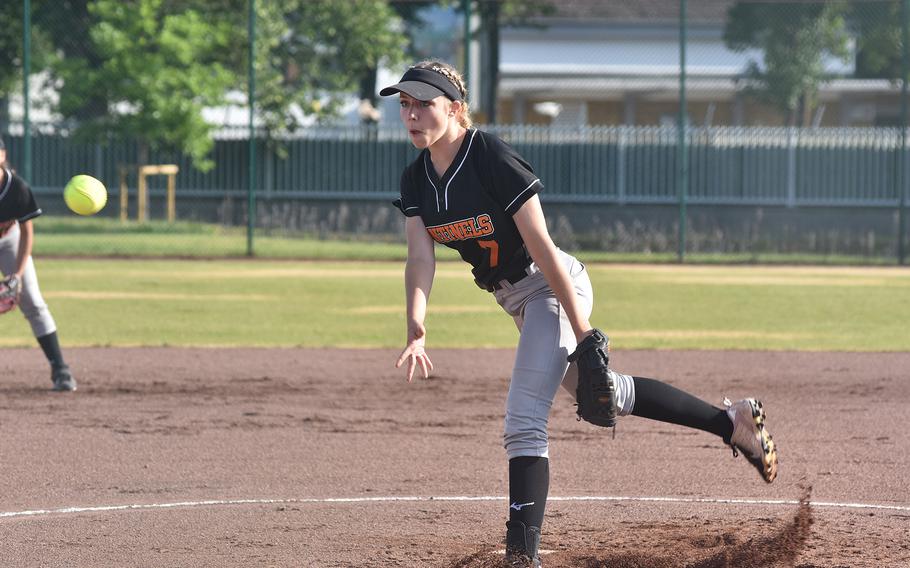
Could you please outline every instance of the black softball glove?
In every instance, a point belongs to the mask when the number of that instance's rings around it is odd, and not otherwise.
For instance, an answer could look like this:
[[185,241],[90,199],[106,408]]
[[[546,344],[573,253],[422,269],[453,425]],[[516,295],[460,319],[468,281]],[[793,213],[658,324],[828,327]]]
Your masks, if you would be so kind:
[[608,368],[608,337],[596,328],[593,334],[585,338],[568,358],[568,362],[577,362],[578,372],[578,381],[576,394],[578,417],[598,426],[611,427],[615,426],[617,411],[615,404],[615,385]]

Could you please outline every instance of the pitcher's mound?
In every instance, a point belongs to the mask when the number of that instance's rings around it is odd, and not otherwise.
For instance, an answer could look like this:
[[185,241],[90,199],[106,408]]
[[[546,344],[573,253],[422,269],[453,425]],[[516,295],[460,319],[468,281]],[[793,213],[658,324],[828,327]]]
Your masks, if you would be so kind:
[[[574,550],[541,550],[541,558],[544,568],[770,568],[785,567],[816,568],[810,564],[796,564],[810,534],[813,518],[807,489],[793,518],[777,528],[768,530],[767,535],[742,539],[737,537],[737,526],[726,527],[718,534],[705,535],[694,531],[681,540],[678,536],[658,541],[661,537],[660,529],[654,529],[654,549],[646,551],[629,550],[629,545],[617,541],[616,551],[570,548]],[[451,563],[450,568],[514,568],[504,561],[504,550],[479,551]]]

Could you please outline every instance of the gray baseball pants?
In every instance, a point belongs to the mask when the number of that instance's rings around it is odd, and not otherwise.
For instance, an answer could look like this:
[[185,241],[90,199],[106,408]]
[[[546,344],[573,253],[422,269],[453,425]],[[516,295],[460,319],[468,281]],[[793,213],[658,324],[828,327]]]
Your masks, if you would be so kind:
[[[19,308],[29,323],[36,338],[45,336],[56,331],[56,324],[41,294],[35,269],[33,259],[29,256],[22,278],[22,290],[20,299]],[[20,232],[18,223],[12,226],[4,236],[0,237],[0,270],[5,276],[14,273],[16,269]]]
[[[509,459],[522,456],[548,457],[548,437],[547,428],[549,412],[560,384],[575,398],[577,371],[575,364],[569,365],[566,358],[575,349],[576,341],[566,314],[537,266],[532,263],[525,278],[514,284],[504,281],[500,282],[502,288],[494,292],[500,306],[513,317],[520,331],[520,336],[507,399],[504,432],[504,443]],[[557,251],[572,280],[582,308],[589,317],[593,307],[593,289],[584,265],[572,256],[562,251]],[[613,373],[616,389],[616,402],[620,417],[630,414],[634,405],[634,383],[631,376]]]

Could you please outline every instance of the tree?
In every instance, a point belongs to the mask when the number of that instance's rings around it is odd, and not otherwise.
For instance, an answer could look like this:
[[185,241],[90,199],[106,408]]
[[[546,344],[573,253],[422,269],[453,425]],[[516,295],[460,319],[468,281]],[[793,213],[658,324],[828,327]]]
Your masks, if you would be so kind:
[[17,77],[16,73],[10,71],[22,68],[22,46],[23,42],[22,27],[22,3],[20,2],[10,7],[4,18],[5,24],[0,27],[0,69],[4,69],[0,76],[0,97],[8,96],[15,84]]
[[[0,28],[0,69],[4,70],[0,74],[0,132],[6,131],[9,118],[8,111],[8,103],[9,97],[13,90],[21,86],[21,71],[24,65],[23,49],[24,45],[23,16],[23,4],[20,0],[4,7],[4,14],[3,24]],[[33,24],[31,39],[32,48],[31,67],[33,73],[40,71],[46,66],[47,60],[45,56],[49,51],[48,34],[44,33],[40,27]],[[35,0],[36,4],[40,5],[44,0]]]
[[556,4],[554,0],[479,0],[478,7],[480,26],[476,33],[481,39],[482,46],[481,55],[481,67],[485,80],[481,80],[480,109],[488,123],[497,122],[497,107],[500,59],[499,47],[500,39],[500,30],[503,25],[528,25],[534,18],[553,15],[556,11]]
[[[404,50],[406,58],[413,59],[413,30],[423,27],[424,23],[419,14],[421,10],[439,2],[439,0],[388,0],[389,7],[397,17],[401,24],[405,38]],[[359,82],[359,98],[369,105],[363,109],[369,112],[361,118],[367,123],[374,122],[378,115],[374,109],[377,102],[377,90],[376,85],[378,66],[378,62],[374,65],[362,70]],[[400,58],[392,58],[385,63],[400,61]]]
[[901,77],[902,51],[901,9],[899,1],[870,1],[851,4],[850,20],[857,34],[857,49],[856,76],[862,78],[881,78],[897,80]]
[[763,66],[752,60],[744,76],[754,82],[750,92],[756,97],[773,105],[788,115],[790,125],[809,125],[813,109],[816,105],[819,85],[828,78],[824,65],[826,57],[831,56],[846,60],[849,55],[849,38],[845,19],[846,5],[843,1],[818,3],[793,2],[789,3],[768,3],[740,2],[731,7],[724,35],[725,42],[732,50],[741,51],[756,48],[763,53]]
[[219,62],[219,54],[236,39],[227,20],[210,20],[189,6],[177,11],[163,0],[95,0],[84,4],[82,18],[72,13],[72,19],[53,19],[60,25],[86,25],[86,34],[77,42],[68,42],[61,36],[59,56],[51,65],[60,83],[59,112],[72,122],[79,136],[92,140],[103,140],[108,136],[139,140],[138,164],[147,163],[149,149],[184,152],[203,170],[214,165],[207,157],[213,145],[211,126],[202,118],[203,107],[220,104],[229,88],[235,83],[235,75]]
[[[198,167],[209,168],[213,126],[203,119],[203,108],[225,105],[231,92],[246,92],[248,61],[247,14],[250,0],[33,0],[35,28],[54,43],[43,50],[60,97],[57,109],[80,138],[104,142],[109,136],[140,140],[139,164],[146,162],[151,149],[186,153]],[[256,108],[269,137],[298,128],[306,115],[326,119],[336,115],[346,94],[355,92],[359,75],[365,67],[374,66],[380,59],[401,57],[403,42],[394,15],[383,0],[257,0]],[[15,36],[17,27],[8,25],[0,35],[0,48],[7,34]],[[8,50],[13,57],[20,51]]]
[[8,112],[8,98],[17,80],[17,73],[11,71],[22,67],[21,59],[22,49],[22,23],[21,2],[7,10],[6,25],[0,27],[0,69],[5,70],[0,75],[0,133],[6,131],[9,119]]
[[259,9],[260,32],[258,36],[257,69],[257,107],[267,129],[272,134],[295,130],[300,124],[300,116],[292,112],[298,108],[301,113],[323,119],[336,116],[346,96],[357,92],[361,80],[368,70],[375,69],[381,60],[393,66],[404,59],[406,40],[400,30],[400,20],[384,0],[285,0],[281,2],[263,2]]
[[[527,25],[535,17],[551,15],[556,12],[556,0],[472,0],[472,11],[478,15],[480,22],[471,39],[478,39],[481,44],[481,73],[484,77],[479,92],[473,90],[469,95],[477,104],[483,119],[489,122],[495,122],[499,74],[499,31],[502,26],[514,24]],[[407,43],[404,53],[408,59],[414,59],[413,46],[414,31],[424,25],[420,12],[433,5],[451,8],[463,14],[465,0],[387,0],[390,7],[402,21]],[[365,70],[361,80],[360,96],[372,105],[376,104],[376,78],[377,68]]]

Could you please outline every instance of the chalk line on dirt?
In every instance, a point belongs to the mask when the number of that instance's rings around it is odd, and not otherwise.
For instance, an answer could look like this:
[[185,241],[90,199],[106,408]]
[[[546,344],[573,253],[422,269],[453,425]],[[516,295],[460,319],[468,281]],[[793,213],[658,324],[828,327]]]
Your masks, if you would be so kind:
[[[253,505],[294,505],[317,504],[377,503],[402,502],[452,502],[507,501],[504,496],[377,496],[370,497],[287,498],[283,499],[225,499],[142,504],[105,505],[99,506],[69,507],[0,512],[0,519],[105,512],[195,508],[202,507]],[[548,502],[626,502],[689,504],[788,506],[799,506],[799,500],[788,500],[700,498],[631,496],[550,496]],[[851,503],[816,501],[809,501],[810,505],[816,508],[828,508],[866,510],[878,510],[910,512],[910,505],[891,505],[864,503]]]

